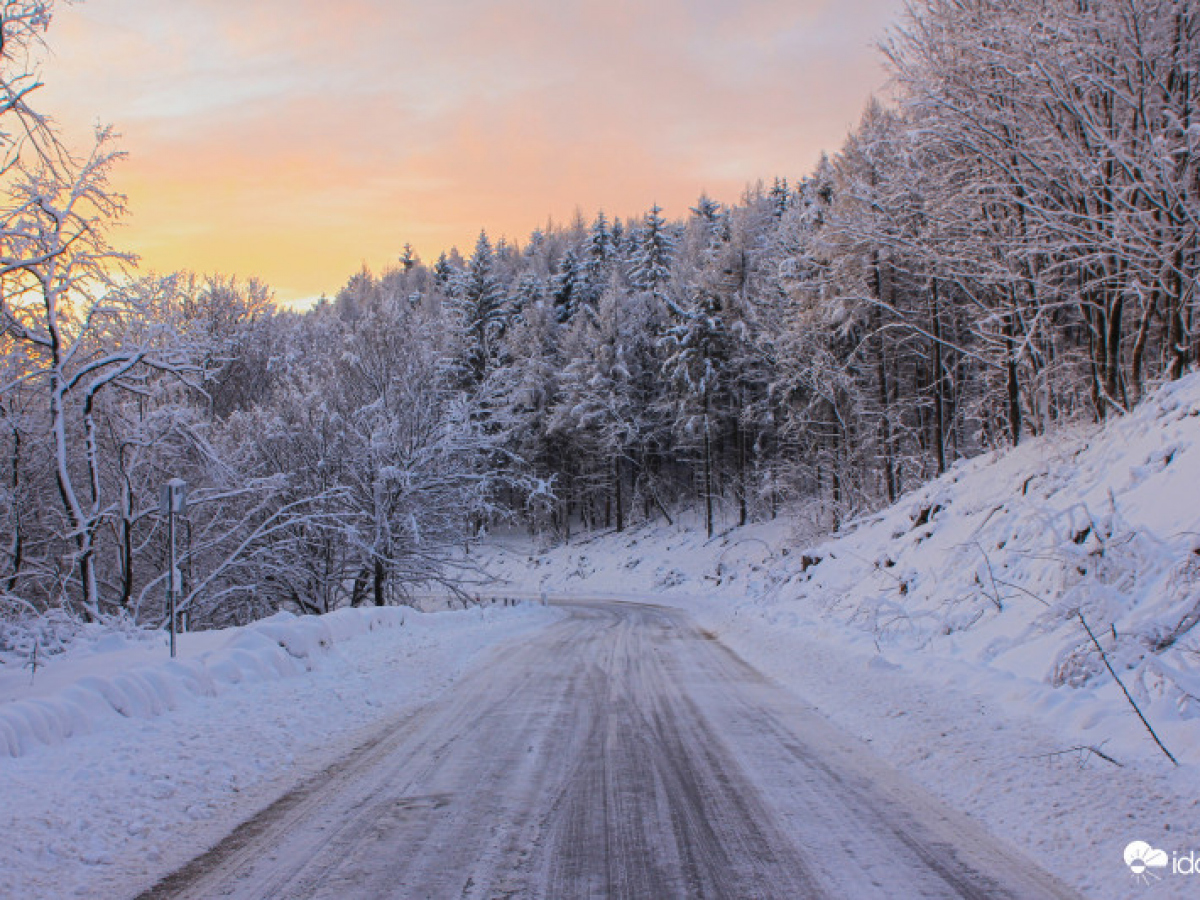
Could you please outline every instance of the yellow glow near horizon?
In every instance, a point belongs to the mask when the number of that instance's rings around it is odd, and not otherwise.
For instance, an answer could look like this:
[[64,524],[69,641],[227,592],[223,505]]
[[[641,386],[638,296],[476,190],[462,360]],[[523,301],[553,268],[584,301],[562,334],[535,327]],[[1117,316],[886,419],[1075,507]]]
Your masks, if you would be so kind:
[[132,212],[115,241],[141,255],[144,269],[186,269],[261,277],[286,304],[334,293],[363,264],[379,272],[410,242],[426,261],[454,245],[470,250],[480,229],[522,243],[535,228],[603,210],[612,218],[639,215],[657,201],[671,216],[682,215],[701,193],[733,203],[754,180],[806,175],[822,150],[835,151],[884,77],[874,43],[901,6],[900,0],[777,0],[572,3],[532,0],[518,6],[486,0],[436,4],[357,0],[335,6],[313,0],[263,0],[238,4],[218,0],[91,0],[58,9],[48,40],[44,102],[68,127],[102,120],[114,124],[130,157],[116,170],[115,187],[128,195]]

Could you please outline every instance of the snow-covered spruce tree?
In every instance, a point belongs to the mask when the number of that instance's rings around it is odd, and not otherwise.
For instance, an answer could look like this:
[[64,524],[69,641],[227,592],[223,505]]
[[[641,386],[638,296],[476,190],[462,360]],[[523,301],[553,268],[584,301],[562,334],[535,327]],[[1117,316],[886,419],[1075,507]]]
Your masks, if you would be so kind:
[[469,261],[447,286],[447,308],[449,322],[454,331],[455,345],[452,350],[452,363],[462,384],[470,386],[479,386],[496,364],[500,338],[506,325],[505,295],[495,271],[496,262],[493,247],[485,232],[481,231],[473,254]]
[[775,218],[782,218],[790,206],[794,198],[786,179],[777,177],[773,181],[768,195],[771,209]]
[[656,203],[645,216],[637,230],[633,233],[629,261],[629,279],[634,288],[661,297],[666,290],[670,281],[672,254],[676,241],[675,235],[662,215],[662,210]]
[[597,215],[589,230],[583,255],[583,280],[580,300],[594,311],[598,307],[600,296],[611,281],[612,265],[617,249],[607,218],[602,210]]
[[575,315],[584,299],[585,289],[583,267],[573,248],[568,248],[561,261],[553,278],[551,289],[554,303],[556,320],[559,324],[565,324]]

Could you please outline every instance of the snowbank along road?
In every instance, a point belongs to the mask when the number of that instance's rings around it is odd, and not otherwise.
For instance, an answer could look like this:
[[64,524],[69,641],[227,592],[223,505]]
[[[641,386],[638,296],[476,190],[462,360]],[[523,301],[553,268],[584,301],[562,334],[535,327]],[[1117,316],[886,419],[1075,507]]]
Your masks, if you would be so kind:
[[969,820],[940,805],[690,623],[682,612],[649,605],[601,601],[571,601],[568,618],[500,649],[448,693],[247,822],[217,846],[150,890],[143,897],[327,898],[672,897],[787,898],[1063,898],[1077,895]]

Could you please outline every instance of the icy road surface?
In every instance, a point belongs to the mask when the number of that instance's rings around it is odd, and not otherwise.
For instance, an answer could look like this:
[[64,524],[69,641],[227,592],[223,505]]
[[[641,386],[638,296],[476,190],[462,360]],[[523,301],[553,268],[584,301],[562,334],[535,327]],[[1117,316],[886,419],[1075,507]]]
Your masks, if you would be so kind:
[[496,651],[456,688],[240,827],[220,844],[142,896],[146,897],[323,898],[691,898],[1049,898],[1078,896],[969,820],[939,804],[691,624],[684,613],[655,606],[603,601],[573,601],[569,618]]

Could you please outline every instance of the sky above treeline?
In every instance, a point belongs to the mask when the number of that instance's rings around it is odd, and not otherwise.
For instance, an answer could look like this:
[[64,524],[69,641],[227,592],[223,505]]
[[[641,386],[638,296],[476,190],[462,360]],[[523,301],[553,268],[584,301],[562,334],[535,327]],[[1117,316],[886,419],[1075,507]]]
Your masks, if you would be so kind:
[[114,125],[129,156],[115,172],[115,188],[129,196],[131,212],[115,243],[141,255],[144,269],[163,272],[181,269],[261,277],[284,303],[301,303],[336,289],[364,264],[378,273],[395,260],[407,241],[428,261],[453,245],[469,252],[480,230],[521,243],[535,227],[605,210],[610,218],[639,215],[656,202],[671,216],[681,216],[700,194],[735,203],[750,182],[808,174],[822,150],[836,151],[872,93],[882,92],[887,79],[875,44],[900,14],[903,0],[373,0],[88,0],[58,9],[43,70],[44,102],[78,145],[94,123]]

